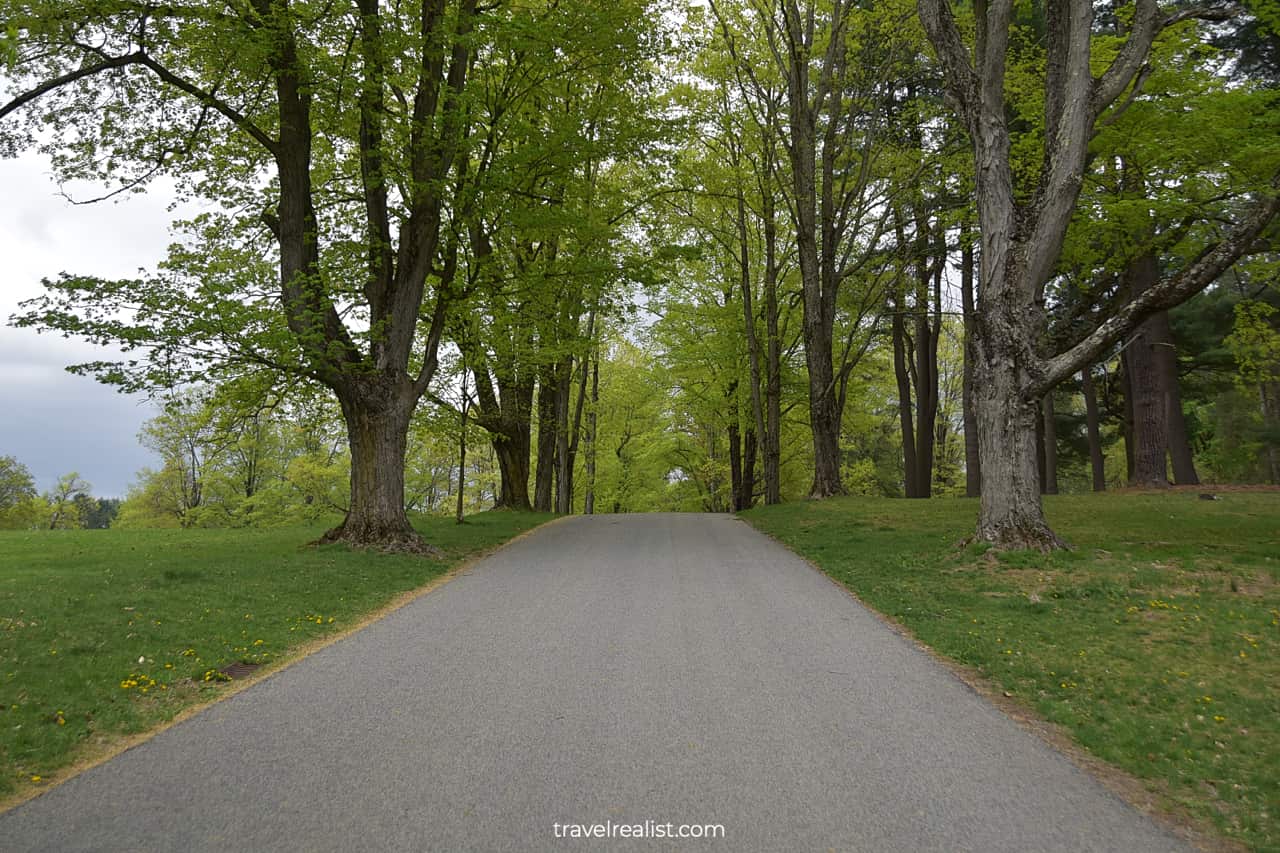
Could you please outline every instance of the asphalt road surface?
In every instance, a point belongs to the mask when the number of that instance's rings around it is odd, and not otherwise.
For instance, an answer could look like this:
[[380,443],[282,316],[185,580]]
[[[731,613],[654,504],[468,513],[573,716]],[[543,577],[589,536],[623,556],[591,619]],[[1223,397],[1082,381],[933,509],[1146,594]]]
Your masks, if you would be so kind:
[[[665,515],[575,517],[540,529],[392,615],[0,817],[0,851],[497,851],[615,849],[773,851],[1165,851],[1188,849],[1007,718],[788,551],[729,516]],[[634,825],[649,833],[719,833],[718,839],[623,838]],[[576,826],[597,824],[614,839],[575,840]]]

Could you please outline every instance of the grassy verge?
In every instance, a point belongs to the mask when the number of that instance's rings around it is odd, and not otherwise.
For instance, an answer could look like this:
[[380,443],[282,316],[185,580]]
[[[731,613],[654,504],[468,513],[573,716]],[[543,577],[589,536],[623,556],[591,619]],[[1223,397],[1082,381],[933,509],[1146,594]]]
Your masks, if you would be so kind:
[[324,528],[307,529],[0,532],[0,805],[23,798],[35,788],[57,781],[70,765],[108,753],[124,739],[163,724],[191,706],[209,702],[228,687],[219,669],[238,663],[275,666],[324,637],[351,628],[370,612],[444,574],[448,569],[550,518],[544,514],[493,512],[472,517],[461,527],[448,519],[422,519],[417,527],[445,553],[441,560],[354,552],[342,546],[306,547]]
[[748,522],[786,543],[941,654],[978,669],[1001,690],[1067,730],[1087,751],[1141,779],[1172,811],[1187,813],[1256,850],[1280,849],[1280,493],[1230,493],[1217,502],[1199,501],[1194,493],[1067,496],[1046,500],[1050,523],[1078,549],[1060,554],[992,553],[980,546],[958,546],[972,531],[977,502],[960,500],[900,501],[855,498],[791,504],[743,513]]

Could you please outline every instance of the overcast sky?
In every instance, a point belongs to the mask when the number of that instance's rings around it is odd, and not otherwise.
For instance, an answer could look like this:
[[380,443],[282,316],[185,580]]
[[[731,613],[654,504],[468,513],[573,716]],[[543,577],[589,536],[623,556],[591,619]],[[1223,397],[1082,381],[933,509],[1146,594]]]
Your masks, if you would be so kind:
[[40,490],[49,489],[60,475],[76,471],[93,486],[94,496],[121,497],[139,469],[157,464],[154,456],[140,446],[136,437],[142,424],[155,410],[145,398],[127,396],[90,378],[71,375],[63,369],[69,364],[111,357],[111,352],[79,341],[8,326],[8,320],[22,300],[42,294],[41,279],[65,272],[124,278],[136,276],[139,267],[154,269],[169,243],[170,197],[166,187],[100,204],[75,206],[62,197],[46,162],[35,154],[12,160],[0,160],[0,187],[4,187],[4,203],[0,207],[0,455],[14,455],[32,471]]

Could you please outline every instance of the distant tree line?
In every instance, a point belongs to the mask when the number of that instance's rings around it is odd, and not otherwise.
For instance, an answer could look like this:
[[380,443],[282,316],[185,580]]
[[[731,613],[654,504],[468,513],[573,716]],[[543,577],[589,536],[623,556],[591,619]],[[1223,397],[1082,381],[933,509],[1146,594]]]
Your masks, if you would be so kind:
[[13,456],[0,456],[0,529],[103,529],[111,526],[119,512],[121,501],[115,498],[96,498],[91,495],[91,485],[73,472],[59,478],[54,488],[43,493],[37,491],[34,479],[29,469]]

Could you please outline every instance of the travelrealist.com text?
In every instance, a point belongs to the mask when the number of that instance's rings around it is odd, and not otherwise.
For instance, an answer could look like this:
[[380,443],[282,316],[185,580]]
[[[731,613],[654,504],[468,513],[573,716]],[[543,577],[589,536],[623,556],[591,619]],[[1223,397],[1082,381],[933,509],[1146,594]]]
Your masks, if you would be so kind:
[[723,839],[725,835],[725,826],[716,824],[677,824],[647,820],[642,823],[615,823],[611,821],[593,824],[553,823],[553,830],[556,838],[583,838],[686,839]]

